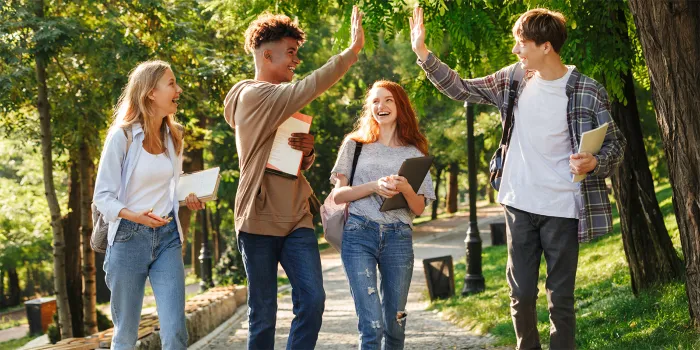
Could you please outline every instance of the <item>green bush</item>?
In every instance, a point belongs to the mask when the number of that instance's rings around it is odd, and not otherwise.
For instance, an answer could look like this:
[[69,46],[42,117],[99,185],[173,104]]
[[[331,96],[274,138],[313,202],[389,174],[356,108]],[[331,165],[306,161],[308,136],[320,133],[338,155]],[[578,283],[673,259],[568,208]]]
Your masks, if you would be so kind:
[[114,327],[113,322],[104,314],[98,309],[96,310],[97,318],[97,323],[98,329],[99,331],[103,331]]
[[58,313],[54,313],[53,318],[53,323],[48,327],[47,332],[49,340],[51,344],[55,344],[59,341],[61,340],[60,329],[58,325]]
[[226,285],[243,284],[246,279],[245,270],[243,264],[242,257],[238,249],[235,237],[226,237],[227,247],[214,269],[214,282],[216,286]]

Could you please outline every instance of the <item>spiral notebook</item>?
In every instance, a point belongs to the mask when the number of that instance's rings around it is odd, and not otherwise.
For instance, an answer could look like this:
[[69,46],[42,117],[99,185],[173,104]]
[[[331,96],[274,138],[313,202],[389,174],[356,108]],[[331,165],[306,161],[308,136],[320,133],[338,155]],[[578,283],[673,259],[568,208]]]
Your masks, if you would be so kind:
[[185,199],[190,193],[194,193],[198,197],[200,201],[205,202],[216,200],[218,188],[220,180],[220,167],[216,167],[208,169],[181,175],[177,187],[177,198],[180,206],[185,206]]

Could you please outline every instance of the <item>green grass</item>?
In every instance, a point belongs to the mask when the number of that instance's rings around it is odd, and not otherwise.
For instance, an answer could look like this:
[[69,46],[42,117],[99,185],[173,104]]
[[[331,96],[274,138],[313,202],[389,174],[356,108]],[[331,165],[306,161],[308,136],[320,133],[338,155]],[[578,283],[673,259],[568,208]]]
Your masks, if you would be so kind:
[[[684,282],[679,281],[642,293],[637,298],[632,294],[628,266],[625,258],[616,209],[613,204],[615,219],[613,233],[592,243],[581,245],[576,285],[577,347],[583,349],[687,349],[700,348],[700,336],[688,326],[690,322]],[[486,291],[481,294],[438,301],[432,304],[431,308],[441,311],[447,318],[478,333],[490,333],[495,335],[499,345],[514,345],[516,341],[509,310],[509,290],[505,277],[505,267],[507,259],[506,246],[486,247],[483,252],[483,272],[486,283]],[[544,259],[541,264],[538,306],[538,328],[543,345],[549,343],[549,323],[544,282],[546,274]],[[665,217],[669,232],[677,249],[680,245],[672,206],[670,185],[657,186],[657,197]],[[465,272],[465,263],[458,263],[455,268],[456,291],[461,291]]]
[[[430,212],[430,208],[426,208],[426,210],[424,214],[419,217],[416,217],[413,221],[413,225],[419,225],[427,222],[432,221]],[[452,217],[457,213],[464,212],[469,209],[464,208],[460,208],[456,213],[450,213],[444,212],[440,214],[438,214],[437,219],[451,218]]]
[[22,302],[20,305],[13,306],[9,307],[0,308],[0,314],[2,314],[8,312],[16,311],[22,309],[24,309],[24,306]]
[[319,251],[323,251],[331,247],[329,243],[325,242],[319,242],[318,247]]
[[27,324],[26,316],[19,320],[10,320],[9,317],[3,316],[4,317],[0,317],[0,330],[8,329],[11,328],[19,326],[23,324]]
[[27,343],[36,338],[34,337],[36,336],[25,336],[25,337],[17,339],[7,341],[3,342],[0,342],[0,350],[4,350],[17,349],[23,346]]

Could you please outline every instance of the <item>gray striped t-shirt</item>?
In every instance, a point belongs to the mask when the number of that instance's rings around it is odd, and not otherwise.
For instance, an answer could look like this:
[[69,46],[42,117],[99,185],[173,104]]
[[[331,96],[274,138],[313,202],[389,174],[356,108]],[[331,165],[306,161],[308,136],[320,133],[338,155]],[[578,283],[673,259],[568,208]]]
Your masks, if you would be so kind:
[[[376,181],[383,176],[396,175],[405,159],[424,156],[415,146],[388,147],[379,142],[375,142],[363,145],[355,172],[353,186],[360,185]],[[379,211],[384,199],[376,193],[350,203],[349,213],[365,217],[377,223],[385,224],[401,222],[411,225],[415,216],[408,208],[392,210],[384,212]],[[346,139],[341,146],[335,165],[331,172],[331,180],[337,174],[342,174],[350,178],[352,162],[355,150],[356,142],[351,139]],[[425,196],[426,208],[436,199],[430,173],[428,173],[417,193]]]

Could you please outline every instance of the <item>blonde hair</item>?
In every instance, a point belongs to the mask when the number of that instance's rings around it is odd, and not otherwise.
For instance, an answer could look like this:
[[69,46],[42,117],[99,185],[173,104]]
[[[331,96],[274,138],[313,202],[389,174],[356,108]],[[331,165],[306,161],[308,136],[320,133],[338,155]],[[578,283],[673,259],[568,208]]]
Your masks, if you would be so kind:
[[183,144],[183,127],[175,119],[173,114],[167,115],[159,130],[152,130],[152,118],[162,118],[162,116],[156,116],[151,101],[148,96],[168,69],[170,69],[170,65],[166,61],[154,60],[141,63],[130,72],[128,81],[114,109],[112,128],[116,127],[125,128],[137,122],[141,124],[145,137],[151,140],[156,140],[155,144],[160,148],[164,147],[163,143],[165,139],[158,136],[165,135],[166,125],[169,129],[171,137],[177,155],[181,152]]

